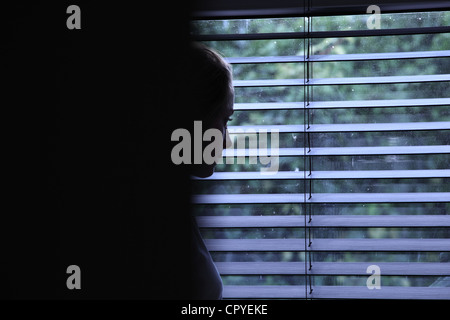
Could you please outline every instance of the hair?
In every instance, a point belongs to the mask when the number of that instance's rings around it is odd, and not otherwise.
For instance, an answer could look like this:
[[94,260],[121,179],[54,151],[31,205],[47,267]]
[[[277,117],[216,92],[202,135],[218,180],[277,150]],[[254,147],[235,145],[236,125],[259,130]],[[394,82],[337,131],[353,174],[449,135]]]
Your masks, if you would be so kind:
[[214,118],[222,108],[230,104],[234,96],[234,90],[232,84],[232,72],[231,67],[223,58],[219,53],[199,43],[192,43],[189,51],[188,68],[187,77],[188,99],[191,115],[196,120],[200,120],[207,121]]

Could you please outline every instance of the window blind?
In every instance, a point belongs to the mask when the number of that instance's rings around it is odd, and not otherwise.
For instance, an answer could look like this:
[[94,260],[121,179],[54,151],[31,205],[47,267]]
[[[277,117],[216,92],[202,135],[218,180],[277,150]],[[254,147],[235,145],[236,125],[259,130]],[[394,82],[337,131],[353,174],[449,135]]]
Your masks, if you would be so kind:
[[[224,298],[353,299],[450,299],[450,144],[450,98],[449,94],[450,72],[450,11],[381,13],[381,29],[367,29],[368,14],[314,16],[312,3],[308,2],[301,8],[304,16],[259,18],[255,17],[218,20],[209,17],[194,21],[194,38],[221,52],[232,65],[236,98],[235,113],[228,129],[234,141],[233,147],[224,151],[224,160],[209,179],[195,179],[193,200],[199,226],[224,282]],[[278,168],[272,175],[261,174],[261,168],[268,167],[259,158],[272,152],[277,146]],[[267,149],[255,148],[249,137],[268,140]],[[279,146],[269,140],[270,132],[278,132]],[[371,287],[373,276],[379,276],[380,288]],[[380,272],[372,274],[370,266],[376,266]]]

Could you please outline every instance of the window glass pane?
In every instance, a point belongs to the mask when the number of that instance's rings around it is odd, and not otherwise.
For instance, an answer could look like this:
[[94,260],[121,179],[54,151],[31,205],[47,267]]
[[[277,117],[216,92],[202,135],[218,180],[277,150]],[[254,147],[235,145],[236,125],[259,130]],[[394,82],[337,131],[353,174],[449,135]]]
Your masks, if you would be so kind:
[[238,34],[257,33],[290,32],[303,30],[304,18],[281,18],[259,19],[242,19],[220,20],[200,20],[192,22],[192,29],[194,34]]
[[284,276],[276,275],[262,275],[250,276],[246,275],[244,276],[222,276],[223,281],[224,285],[252,285],[256,286],[261,285],[305,285],[305,276],[301,275],[282,275]]
[[228,228],[224,229],[202,229],[202,237],[205,239],[293,239],[301,237],[304,237],[305,228]]
[[[450,210],[450,203],[393,203],[391,204],[377,203],[340,204],[312,204],[313,214],[318,215],[446,215]],[[303,215],[304,209],[304,205],[300,204],[273,204],[269,205],[265,204],[229,204],[225,205],[195,205],[194,210],[195,214],[199,216],[264,216],[287,215]]]
[[[307,143],[313,148],[365,147],[385,146],[390,147],[450,145],[448,130],[428,130],[420,131],[398,130],[395,123],[450,121],[450,106],[416,106],[412,102],[410,106],[364,108],[364,104],[355,108],[283,109],[263,110],[264,106],[250,105],[251,110],[236,110],[228,126],[277,125],[303,125],[306,119],[313,125],[327,124],[342,125],[341,130],[352,129],[346,124],[371,123],[392,123],[392,131],[356,132],[318,132],[307,135],[302,132],[279,133],[279,148],[294,148],[301,152]],[[381,60],[312,62],[309,69],[313,79],[368,77],[355,85],[316,85],[309,88],[310,102],[331,101],[388,100],[407,99],[448,98],[448,82],[370,84],[369,78],[378,77],[450,74],[449,57]],[[363,193],[450,192],[450,178],[391,179],[359,178],[361,179],[313,180],[311,185],[303,180],[198,180],[193,182],[195,194],[254,194],[279,193],[322,193]],[[311,214],[312,218],[319,216],[353,215],[358,216],[405,216],[414,215],[445,216],[450,212],[450,202],[444,203],[364,203],[282,204],[244,204],[194,205],[194,213],[199,216],[239,216],[270,217]],[[310,236],[312,241],[318,239],[450,239],[449,227],[394,227],[336,227],[304,228],[296,226],[279,228],[202,228],[202,235],[207,239],[303,239]],[[314,156],[306,159],[300,152],[298,156],[279,156],[279,171],[303,172],[312,166],[312,171],[399,170],[429,170],[450,168],[450,155],[444,154]],[[450,262],[450,252],[290,252],[268,252],[212,252],[214,261],[225,263],[245,262],[306,263],[346,263],[360,263],[367,266],[379,263],[401,263]],[[395,36],[338,38],[312,38],[312,55],[333,55],[408,52],[449,50],[450,46],[450,35],[445,33]],[[194,22],[197,34],[226,34],[304,32],[304,18],[244,19]],[[279,40],[221,41],[204,41],[206,45],[217,50],[226,57],[304,56],[304,39],[284,39]],[[306,69],[303,62],[288,63],[232,64],[234,80],[303,79]],[[235,87],[235,103],[274,103],[295,102],[302,108],[305,92],[304,86],[281,86],[277,87]],[[415,13],[381,14],[381,27],[385,29],[450,26],[450,12]],[[297,274],[222,274],[224,285],[309,285],[302,267]],[[313,31],[367,30],[367,15],[350,16],[318,17],[311,18]],[[433,286],[449,286],[449,276],[385,275],[382,269],[382,286],[422,287]],[[367,274],[351,275],[332,274],[311,276],[312,286],[366,286]],[[246,158],[244,163],[237,163],[237,157],[216,166],[216,172],[259,172],[264,166],[257,157]],[[232,134],[233,148],[251,146],[245,134]]]
[[[401,192],[405,193],[410,192],[450,192],[450,180],[446,178],[435,178],[431,179],[365,179],[317,180],[313,181],[312,193],[378,193]],[[227,180],[223,181],[199,181],[193,185],[194,194],[259,194],[282,193],[301,193],[305,191],[304,184],[302,180]]]
[[342,147],[377,146],[415,146],[438,145],[448,145],[450,141],[450,136],[448,136],[444,130],[438,130],[436,131],[408,131],[386,132],[358,132],[326,133],[314,133],[312,140],[312,147]]
[[[450,231],[446,228],[433,228],[385,227],[353,228],[311,228],[311,237],[321,239],[394,239],[398,238],[405,239],[418,239],[425,238],[429,239],[450,238]],[[301,239],[305,237],[305,228],[269,228],[213,228],[203,229],[201,233],[204,239],[292,239],[299,238]]]
[[[443,58],[432,58],[410,59],[384,60],[362,61],[348,61],[326,62],[317,62],[313,63],[313,78],[331,78],[354,77],[398,76],[419,75],[446,74],[450,73],[449,57]],[[292,70],[297,72],[297,77],[303,78],[303,73],[296,71],[302,69],[293,67]],[[276,75],[289,75],[287,72]],[[282,67],[279,72],[283,72]],[[269,74],[268,70],[265,74]]]
[[[446,11],[423,12],[401,13],[397,13],[383,14],[381,10],[380,21],[380,27],[383,29],[408,28],[429,27],[436,27],[450,24],[450,12]],[[363,30],[367,29],[367,21],[371,14],[367,14],[365,15],[328,16],[320,17],[313,17],[313,23],[314,27],[313,31],[335,31],[358,30]]]
[[411,83],[389,84],[378,84],[345,85],[323,86],[315,86],[313,89],[313,97],[312,101],[336,101],[359,100],[383,100],[433,98],[442,98],[447,97],[448,82],[434,82],[432,83]]
[[312,252],[312,260],[315,262],[365,262],[369,263],[386,262],[446,262],[450,261],[448,252]]
[[309,110],[311,118],[310,119],[311,123],[323,124],[342,123],[384,123],[407,122],[417,122],[450,121],[450,106],[428,106],[426,107],[401,107],[391,108],[387,107],[379,108],[360,108],[338,109],[311,109]]
[[374,193],[405,192],[450,192],[450,179],[444,178],[437,178],[433,179],[359,179],[337,180],[321,180],[313,181],[313,193]]
[[[448,287],[450,284],[450,277],[445,277],[433,276],[397,276],[381,275],[381,287],[386,286],[413,287],[426,287],[430,286],[443,287]],[[314,276],[314,285],[335,286],[360,286],[365,288],[368,275],[363,276]]]
[[[298,18],[245,19],[219,20],[200,20],[192,22],[192,32],[195,34],[236,34],[259,33],[296,32],[302,32],[304,29],[304,18]],[[406,28],[433,27],[446,25],[450,25],[450,11],[434,11],[432,12],[392,13],[386,14],[381,12],[380,18],[381,24],[381,28],[385,29]],[[312,17],[313,31],[334,31],[363,30],[367,29],[367,20],[372,15],[368,14],[362,15],[326,16]]]
[[394,239],[399,238],[404,239],[408,238],[415,239],[428,238],[426,239],[441,238],[450,238],[449,230],[445,228],[397,228],[378,228],[373,227],[369,228],[312,228],[312,237],[315,238],[340,239]]
[[[438,262],[450,262],[450,254],[447,252],[311,252],[313,262],[353,262],[366,263],[370,264],[380,262]],[[288,252],[212,252],[213,260],[217,262],[305,262],[305,252]]]
[[262,64],[233,64],[233,80],[251,80],[274,79],[294,79],[303,78],[304,70],[304,63],[266,63]]
[[303,123],[303,118],[304,110],[272,110],[250,111],[237,111],[235,110],[232,116],[232,121],[228,122],[228,126],[234,126],[257,125],[277,125],[296,124]]
[[[422,51],[448,50],[450,41],[450,35],[447,33],[439,33],[435,34],[421,34],[374,37],[324,38],[320,38],[312,39],[312,54],[317,55],[342,54],[371,53],[409,52]],[[381,41],[383,45],[380,45]]]
[[275,56],[288,56],[303,55],[304,39],[274,39],[272,40],[253,40],[249,41],[245,40],[219,41],[204,41],[203,43],[209,47],[213,48],[228,58],[234,57]]
[[193,181],[193,190],[194,194],[259,194],[282,193],[301,193],[304,189],[302,181],[290,180],[241,180],[237,181],[229,180],[223,181]]
[[270,87],[266,88],[258,87],[239,87],[235,88],[235,103],[247,103],[280,102],[296,102],[303,101],[304,95],[303,88],[299,87],[283,87]]
[[[364,100],[384,100],[407,99],[444,98],[448,96],[447,95],[448,82],[429,82],[427,83],[407,83],[385,84],[337,85],[328,85],[314,86],[312,92],[311,101],[341,101]],[[274,102],[302,102],[304,98],[303,87],[281,87],[239,87],[235,88],[235,103],[241,103]]]
[[[333,78],[356,77],[395,76],[420,75],[441,74],[446,74],[450,73],[450,67],[448,61],[448,56],[444,58],[432,58],[410,59],[359,61],[340,61],[312,62],[313,78]],[[304,74],[304,68],[303,63],[264,63],[260,64],[233,64],[233,78],[236,80],[252,80],[275,79],[292,79],[303,78]]]
[[397,155],[375,156],[330,156],[316,157],[314,160],[313,168],[318,171],[325,170],[407,170],[448,169],[450,165],[450,156],[445,154],[428,155],[425,157],[422,155]]
[[[239,164],[237,158],[233,158],[233,160],[227,159],[227,161],[232,161],[232,164],[226,164],[225,162],[222,164],[218,164],[215,169],[216,172],[255,172],[253,171],[261,172],[261,168],[266,168],[266,165],[261,163],[261,161],[254,157],[246,158],[246,164]],[[303,171],[304,165],[304,160],[300,157],[278,157],[278,171]],[[253,163],[249,163],[251,158],[253,159]]]
[[[263,146],[266,142],[267,148],[271,147],[272,143],[276,144],[278,141],[278,146],[281,148],[304,148],[303,137],[303,133],[279,133],[276,135],[271,133],[270,131],[265,134],[261,135],[253,130],[242,129],[244,133],[238,134],[230,134],[230,138],[233,142],[233,146],[229,149],[236,149],[240,148],[245,145],[245,148],[249,148],[254,149],[250,146],[257,144],[259,148],[259,146]],[[260,161],[254,160],[255,164]],[[239,163],[237,160],[232,163]]]
[[312,209],[314,214],[327,215],[445,215],[450,208],[450,203],[394,203],[390,204],[376,203],[363,203],[361,204],[314,204]]
[[[342,170],[421,170],[444,169],[448,169],[450,165],[450,159],[449,155],[443,154],[437,154],[435,155],[429,155],[425,157],[422,155],[396,155],[374,156],[318,156],[314,158],[313,166],[313,170],[319,171]],[[236,157],[231,164],[220,164],[216,166],[216,172],[245,172],[260,171],[264,167],[258,159],[256,159],[257,164],[249,164],[247,159],[245,164],[237,164]],[[304,171],[305,163],[303,157],[279,157],[279,171]]]
[[[450,203],[344,203],[331,203],[329,204],[312,204],[312,210],[313,214],[319,215],[446,215],[450,210]],[[195,214],[201,216],[264,216],[287,215],[303,215],[305,205],[285,203],[287,204],[272,204],[269,206],[266,204],[258,204],[204,205],[196,205],[194,209]]]

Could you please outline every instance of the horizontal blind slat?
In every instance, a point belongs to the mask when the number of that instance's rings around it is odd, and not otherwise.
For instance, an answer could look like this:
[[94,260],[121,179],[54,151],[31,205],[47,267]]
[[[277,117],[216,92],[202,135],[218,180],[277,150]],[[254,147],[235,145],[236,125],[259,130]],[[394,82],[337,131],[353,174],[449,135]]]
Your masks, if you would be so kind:
[[233,285],[227,285],[223,287],[223,291],[222,295],[224,299],[244,299],[263,298],[274,299],[279,298],[298,299],[302,299],[306,298],[305,293],[305,286],[282,286],[278,285],[262,286],[255,286]]
[[305,176],[304,171],[279,171],[271,175],[261,174],[261,172],[216,172],[208,178],[193,178],[196,180],[276,180],[294,180],[298,179],[317,180],[340,179],[387,179],[410,178],[450,178],[450,169],[443,169],[439,170],[357,170],[335,171],[313,171]]
[[[306,223],[308,227],[316,228],[331,227],[335,228],[338,227],[450,227],[450,215],[354,215],[313,215],[310,223]],[[267,228],[290,227],[305,227],[305,220],[303,215],[279,215],[277,216],[200,216],[196,218],[200,228]]]
[[285,203],[314,203],[402,203],[423,203],[446,202],[450,202],[450,192],[432,192],[420,193],[416,192],[414,193],[313,193],[311,199],[305,199],[304,194],[298,194],[294,193],[288,194],[220,194],[194,195],[192,198],[193,203],[198,204],[244,204]]
[[[383,100],[365,100],[343,101],[313,101],[308,104],[307,109],[335,109],[358,108],[399,107],[409,107],[432,106],[441,106],[450,105],[450,98],[433,98],[429,99],[405,99]],[[234,103],[234,111],[282,110],[299,109],[304,109],[304,102],[268,102],[266,103]]]
[[351,85],[374,84],[384,84],[407,83],[416,83],[437,82],[450,81],[450,74],[437,74],[433,75],[421,75],[399,76],[386,76],[364,77],[353,77],[331,78],[325,78],[311,79],[306,83],[304,79],[275,79],[253,80],[233,80],[233,87],[266,87],[289,86],[305,86],[306,84],[310,86],[333,85]]
[[433,122],[415,122],[393,123],[365,123],[343,124],[311,124],[309,128],[305,128],[304,125],[258,125],[236,126],[229,126],[227,131],[231,134],[243,134],[262,131],[272,132],[274,130],[280,133],[311,132],[315,133],[340,132],[368,132],[391,131],[415,131],[438,130],[450,130],[450,121],[435,121]]
[[[394,262],[377,262],[373,263],[369,262],[314,262],[310,270],[305,270],[305,264],[304,262],[215,262],[216,265],[221,275],[298,275],[307,273],[313,275],[367,275],[366,269],[369,265],[376,264],[380,269],[382,275],[434,276],[450,276],[450,263],[403,262],[398,263]],[[308,265],[306,269],[310,269]]]
[[[441,50],[439,51],[428,51],[406,52],[377,53],[355,54],[345,54],[323,55],[311,55],[308,60],[311,62],[326,62],[349,61],[358,61],[381,60],[406,59],[431,58],[450,57],[450,50]],[[233,57],[225,58],[226,61],[231,64],[249,64],[272,63],[301,63],[305,61],[305,56],[264,56],[260,57],[257,56],[253,57]]]
[[[338,252],[342,251],[353,252],[370,252],[374,251],[387,252],[435,252],[450,251],[450,239],[397,239],[314,239],[308,249],[308,251],[319,251]],[[244,251],[305,251],[305,239],[205,239],[205,243],[209,251]]]
[[442,26],[440,27],[403,28],[389,29],[374,29],[358,30],[334,31],[299,32],[260,33],[222,34],[207,34],[193,35],[193,38],[198,41],[225,41],[248,40],[297,39],[312,38],[310,39],[321,38],[359,37],[378,36],[409,35],[422,34],[447,33],[450,32],[450,26]]
[[[336,156],[359,155],[398,155],[421,154],[446,154],[450,153],[450,145],[428,145],[426,146],[396,146],[364,147],[322,147],[312,148],[307,153],[308,156]],[[223,150],[223,157],[237,157],[260,156],[258,155],[267,156],[275,155],[280,156],[303,156],[306,151],[302,148],[280,148],[276,150],[266,149],[227,149]]]
[[[308,298],[319,299],[333,299],[337,298],[344,299],[429,299],[437,300],[450,299],[450,288],[446,287],[408,287],[382,286],[380,290],[370,290],[366,287],[362,286],[314,286],[312,294],[308,295]],[[223,294],[223,298],[227,299],[248,298],[270,298],[274,299],[279,298],[281,299],[286,298],[301,299],[306,298],[305,290],[305,286],[280,286],[276,285],[266,286],[233,286],[224,286]]]
[[374,289],[370,290],[366,287],[336,286],[320,286],[315,288],[311,295],[311,298],[323,298],[327,299],[332,298],[367,299],[405,299],[409,300],[422,299],[445,300],[450,299],[450,287],[408,287],[386,286],[382,286],[380,290]]

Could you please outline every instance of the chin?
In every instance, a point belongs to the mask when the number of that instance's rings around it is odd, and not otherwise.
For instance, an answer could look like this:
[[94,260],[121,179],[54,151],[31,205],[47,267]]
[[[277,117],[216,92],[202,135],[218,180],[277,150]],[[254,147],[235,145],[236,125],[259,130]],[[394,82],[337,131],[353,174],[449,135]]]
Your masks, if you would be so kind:
[[214,165],[208,165],[206,166],[202,166],[194,169],[192,173],[192,175],[200,178],[205,178],[209,177],[214,173],[215,167]]

